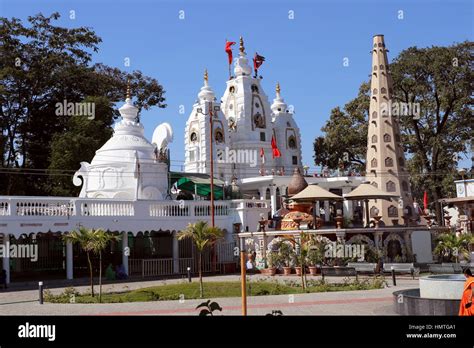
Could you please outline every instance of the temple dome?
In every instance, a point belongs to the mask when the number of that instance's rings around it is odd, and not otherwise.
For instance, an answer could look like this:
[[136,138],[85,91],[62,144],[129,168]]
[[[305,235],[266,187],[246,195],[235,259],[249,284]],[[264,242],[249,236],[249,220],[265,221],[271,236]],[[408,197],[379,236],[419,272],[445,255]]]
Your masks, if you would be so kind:
[[288,189],[288,196],[292,196],[300,192],[305,189],[308,185],[308,184],[305,179],[302,175],[299,169],[300,168],[295,168],[294,171],[293,176],[289,184]]

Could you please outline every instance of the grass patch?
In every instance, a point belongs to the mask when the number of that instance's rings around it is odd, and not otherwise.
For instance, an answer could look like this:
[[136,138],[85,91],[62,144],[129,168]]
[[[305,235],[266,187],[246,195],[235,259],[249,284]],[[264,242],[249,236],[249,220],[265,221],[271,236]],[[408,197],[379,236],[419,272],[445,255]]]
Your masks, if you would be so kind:
[[[369,278],[361,281],[345,279],[342,283],[328,283],[322,280],[308,280],[306,292],[303,290],[299,281],[288,281],[280,282],[276,280],[258,280],[247,283],[247,292],[248,296],[256,296],[306,293],[337,291],[366,290],[383,288],[386,283],[382,276],[374,278]],[[188,299],[199,299],[199,282],[185,283],[171,284],[138,289],[125,292],[109,293],[102,294],[102,303],[143,302]],[[241,296],[240,286],[240,282],[233,281],[231,282],[204,282],[204,298],[237,297]],[[48,291],[45,292],[45,301],[55,303],[98,303],[98,294],[94,298],[89,294],[80,294],[74,288],[69,288],[59,295],[53,295]]]

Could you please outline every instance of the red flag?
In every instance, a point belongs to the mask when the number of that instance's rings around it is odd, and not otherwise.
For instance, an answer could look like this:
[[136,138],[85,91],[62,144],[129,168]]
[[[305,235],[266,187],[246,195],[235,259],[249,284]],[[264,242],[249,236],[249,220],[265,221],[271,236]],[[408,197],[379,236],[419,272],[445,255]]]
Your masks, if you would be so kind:
[[428,196],[427,191],[424,191],[423,201],[424,209],[427,210],[428,208]]
[[258,53],[255,53],[255,55],[253,59],[254,66],[254,70],[257,71],[260,66],[262,65],[265,60],[266,59],[262,56],[258,55]]
[[263,148],[261,148],[260,152],[260,156],[262,160],[262,164],[266,163],[265,162],[265,153]]
[[277,146],[275,137],[276,136],[272,135],[271,144],[272,150],[272,154],[273,158],[277,157],[281,157],[281,153]]
[[232,45],[236,44],[236,42],[231,42],[226,40],[225,49],[228,55],[228,62],[230,66],[232,64],[233,56],[232,49]]

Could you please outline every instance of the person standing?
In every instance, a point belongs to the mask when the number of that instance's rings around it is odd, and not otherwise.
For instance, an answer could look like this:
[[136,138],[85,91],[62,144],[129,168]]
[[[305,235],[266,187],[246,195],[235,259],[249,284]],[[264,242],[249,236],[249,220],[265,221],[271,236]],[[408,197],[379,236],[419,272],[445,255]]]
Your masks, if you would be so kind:
[[474,292],[474,278],[471,272],[469,267],[466,267],[463,272],[466,278],[466,281],[464,285],[464,289],[460,305],[459,314],[461,316],[474,316],[474,306],[473,308],[472,303]]

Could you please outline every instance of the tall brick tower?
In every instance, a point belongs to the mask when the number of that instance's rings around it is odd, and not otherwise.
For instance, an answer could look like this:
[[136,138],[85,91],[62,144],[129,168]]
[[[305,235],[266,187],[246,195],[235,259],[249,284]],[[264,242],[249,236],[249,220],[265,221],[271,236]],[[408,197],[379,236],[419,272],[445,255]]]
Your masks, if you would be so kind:
[[402,216],[412,216],[414,212],[408,173],[405,167],[405,159],[400,135],[398,115],[392,113],[392,103],[393,85],[388,63],[387,52],[383,35],[377,35],[373,36],[372,59],[371,96],[369,114],[368,141],[366,163],[366,176],[372,185],[384,191],[401,196],[398,201],[374,200],[369,201],[370,213],[371,217],[378,213],[387,227],[403,223]]

